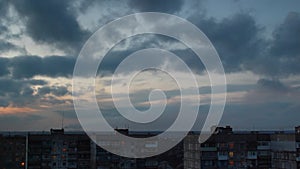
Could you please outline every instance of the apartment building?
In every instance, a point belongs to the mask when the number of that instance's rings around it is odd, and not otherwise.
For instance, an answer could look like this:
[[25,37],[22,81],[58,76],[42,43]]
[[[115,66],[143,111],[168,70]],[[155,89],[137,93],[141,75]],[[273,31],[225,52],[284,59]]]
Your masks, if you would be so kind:
[[26,154],[26,137],[21,135],[12,135],[8,134],[6,135],[0,135],[0,169],[23,169],[25,168]]
[[299,169],[300,155],[300,127],[296,127],[294,131],[277,132],[247,131],[248,132],[233,131],[229,125],[225,127],[218,127],[213,135],[205,142],[201,144],[198,141],[199,133],[190,133],[184,140],[184,168],[188,169],[248,169]]
[[265,145],[262,143],[269,141],[269,137],[266,135],[259,135],[253,132],[249,133],[234,133],[231,128],[228,126],[224,128],[217,128],[216,133],[211,136],[205,143],[199,144],[198,139],[199,135],[191,133],[185,138],[184,145],[184,167],[188,169],[198,169],[237,168],[241,169],[245,168],[270,168],[271,164],[271,158],[269,153],[265,153],[267,150],[267,145],[264,147],[258,144]]
[[277,169],[285,169],[289,168],[293,169],[297,168],[296,155],[296,150],[295,133],[294,133],[275,132],[277,133],[272,134],[271,137],[271,143],[272,163],[272,168]]
[[[275,132],[251,131],[234,131],[230,126],[216,128],[212,136],[205,142],[201,144],[198,141],[199,133],[190,132],[184,140],[170,150],[162,154],[147,158],[125,158],[109,152],[98,146],[83,132],[66,132],[62,129],[51,129],[50,132],[34,132],[19,134],[4,134],[0,135],[0,169],[78,169],[163,169],[255,169],[300,169],[300,127],[295,127],[294,131]],[[131,145],[130,152],[134,153],[156,151],[160,150],[157,140],[153,140],[143,144]],[[114,137],[109,137],[105,138],[101,137],[99,143],[108,145],[113,147],[117,150],[124,151],[120,148],[124,146],[125,142],[118,140],[110,140]],[[118,129],[118,132],[133,137],[151,137],[156,133],[142,133],[130,132],[126,129]]]
[[298,127],[295,127],[295,137],[296,147],[295,145],[296,151],[296,157],[297,169],[300,169],[300,126],[296,126]]
[[90,147],[91,143],[89,137],[82,133],[78,134],[74,133],[70,134],[65,134],[63,129],[51,129],[50,133],[30,134],[28,136],[28,168],[33,169],[91,169]]
[[[83,169],[139,169],[143,168],[148,169],[178,169],[183,168],[183,146],[182,142],[170,150],[160,155],[147,158],[125,158],[109,152],[98,146],[83,132],[66,132],[62,129],[51,129],[50,132],[36,132],[24,133],[19,136],[15,135],[9,136],[10,135],[2,136],[0,134],[0,169]],[[131,151],[134,153],[141,151],[147,152],[152,151],[157,151],[159,147],[158,143],[155,139],[144,144],[132,145]],[[108,137],[102,140],[101,144],[109,144],[118,150],[123,151],[124,142],[120,140],[111,140],[115,137]],[[153,136],[153,133],[129,133],[128,129],[117,130],[131,137],[148,137]]]

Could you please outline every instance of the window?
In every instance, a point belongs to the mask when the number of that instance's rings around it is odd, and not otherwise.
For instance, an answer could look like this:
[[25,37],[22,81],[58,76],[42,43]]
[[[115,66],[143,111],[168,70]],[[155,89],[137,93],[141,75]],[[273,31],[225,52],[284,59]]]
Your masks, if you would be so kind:
[[229,156],[232,157],[234,156],[234,153],[233,152],[229,152]]
[[222,151],[218,152],[219,156],[227,156],[228,155],[227,151]]
[[248,154],[248,156],[256,156],[257,155],[255,151],[249,151]]

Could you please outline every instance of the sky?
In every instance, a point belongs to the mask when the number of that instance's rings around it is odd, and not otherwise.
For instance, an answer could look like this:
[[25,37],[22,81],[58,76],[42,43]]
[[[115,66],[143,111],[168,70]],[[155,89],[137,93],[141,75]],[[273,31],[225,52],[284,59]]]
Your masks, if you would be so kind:
[[[258,1],[230,0],[226,1],[204,0],[197,1],[171,0],[126,0],[122,1],[108,0],[97,1],[93,0],[46,0],[42,1],[26,0],[12,1],[0,0],[0,131],[11,131],[46,130],[53,128],[61,128],[63,118],[65,130],[81,130],[73,105],[72,94],[72,78],[74,66],[77,58],[84,44],[93,33],[104,25],[123,16],[139,12],[161,12],[175,15],[184,18],[195,25],[204,32],[216,49],[223,64],[227,80],[227,101],[220,125],[232,125],[235,129],[246,130],[266,130],[291,129],[300,124],[300,5],[300,1],[296,0],[276,1],[272,0]],[[210,105],[210,85],[207,73],[200,62],[196,60],[195,54],[181,42],[166,36],[144,34],[125,39],[112,48],[103,61],[98,70],[96,81],[96,90],[98,105],[111,125],[117,127],[126,127],[138,129],[145,129],[162,130],[170,126],[176,117],[180,100],[178,87],[172,78],[164,72],[151,70],[142,72],[135,76],[130,87],[130,99],[137,110],[145,110],[149,108],[149,101],[148,96],[152,89],[160,89],[166,93],[168,104],[160,119],[145,125],[136,124],[121,117],[112,103],[110,89],[111,85],[110,80],[114,71],[123,58],[141,49],[154,48],[159,48],[167,50],[179,56],[192,70],[195,74],[198,82],[200,95],[190,93],[187,97],[190,101],[191,106],[199,106],[199,114],[193,130],[200,129]],[[116,95],[120,101],[125,98],[124,87],[132,73],[128,70],[117,76]],[[183,79],[187,78],[186,72],[176,69],[179,76]],[[196,97],[200,97],[201,103],[194,102]],[[168,65],[175,65],[172,61],[164,61]],[[79,97],[85,98],[86,92]],[[158,99],[154,104],[161,104]]]

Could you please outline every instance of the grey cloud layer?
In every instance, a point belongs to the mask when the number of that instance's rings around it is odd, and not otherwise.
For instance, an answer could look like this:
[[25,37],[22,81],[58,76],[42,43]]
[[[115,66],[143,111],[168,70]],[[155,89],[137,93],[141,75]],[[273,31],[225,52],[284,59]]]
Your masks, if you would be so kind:
[[[299,35],[300,13],[293,12],[288,15],[282,23],[281,25],[274,29],[272,37],[266,38],[263,26],[258,25],[254,17],[247,13],[239,13],[227,18],[221,20],[217,20],[214,18],[208,18],[204,16],[195,14],[188,19],[199,27],[206,34],[218,51],[226,72],[229,73],[243,71],[251,71],[259,75],[271,77],[284,77],[291,75],[299,74],[299,66],[300,59],[299,44]],[[178,42],[169,38],[158,36],[153,36],[143,35],[144,38],[136,37],[130,38],[128,46],[123,50],[112,50],[106,57],[102,66],[103,71],[113,72],[122,59],[133,52],[145,48],[152,47],[165,48],[160,44],[174,44]],[[169,50],[180,56],[195,72],[203,72],[203,66],[193,52],[188,49],[179,49],[186,46],[182,45],[178,49],[174,48]],[[125,45],[121,42],[120,46]]]
[[157,0],[132,0],[128,2],[129,6],[134,8],[140,11],[145,12],[157,12],[174,13],[180,11],[184,3],[184,1],[182,0],[163,0],[165,1]]
[[42,102],[48,104],[60,104],[64,103],[69,100],[62,100],[55,98],[62,96],[70,94],[66,86],[48,86],[47,82],[43,80],[36,80],[31,78],[38,75],[52,77],[57,77],[61,76],[66,77],[70,77],[72,73],[75,62],[74,58],[69,57],[51,56],[44,58],[36,56],[19,56],[12,58],[0,58],[0,100],[1,104],[0,107],[15,106],[24,106],[28,104],[33,104],[37,101]]
[[69,77],[72,75],[73,69],[75,63],[75,59],[71,57],[51,56],[46,57],[32,56],[17,56],[19,57],[7,58],[0,58],[0,75],[10,75],[14,78],[31,78],[37,75],[39,75],[51,77]]
[[62,86],[53,86],[55,87],[51,86],[52,87],[48,86],[45,86],[38,89],[38,94],[41,95],[52,94],[56,96],[63,96],[69,94],[70,94],[70,93],[67,88],[68,87]]
[[1,107],[6,107],[10,105],[15,106],[23,106],[27,104],[31,104],[36,98],[37,97],[33,95],[33,90],[30,86],[37,85],[44,85],[48,84],[44,81],[40,80],[25,80],[27,79],[19,80],[15,80],[8,78],[0,78],[0,93]]
[[[240,71],[249,70],[260,75],[275,76],[283,76],[297,74],[299,73],[299,66],[300,59],[299,42],[300,14],[295,12],[290,13],[282,23],[281,25],[274,29],[271,39],[264,38],[264,31],[263,26],[258,25],[254,17],[246,13],[240,13],[221,20],[207,17],[202,13],[196,12],[187,18],[196,25],[208,36],[219,53],[224,66],[227,73]],[[69,1],[62,2],[57,0],[36,2],[20,0],[22,1],[3,1],[0,5],[3,8],[10,4],[17,12],[21,17],[25,25],[26,32],[34,41],[50,44],[62,49],[74,49],[78,51],[89,33],[81,28],[76,18],[78,14],[74,4]],[[13,62],[16,66],[13,72],[13,76],[18,78],[23,77],[31,77],[35,75],[44,75],[52,77],[63,76],[70,76],[73,69],[68,62],[76,62],[69,60],[56,60],[52,57],[48,59],[41,59],[32,56],[28,56],[25,61],[23,57],[16,57]],[[103,64],[103,72],[109,72],[113,71],[123,57],[138,49],[153,47],[159,47],[158,42],[162,43],[169,42],[164,38],[154,38],[146,40],[141,43],[134,43],[123,51],[111,51],[105,64]],[[138,1],[133,0],[128,2],[129,7],[139,11],[159,11],[173,13],[179,12],[186,2],[178,0],[170,2],[168,6],[160,1],[151,2],[146,0]],[[201,64],[190,50],[174,49],[172,51],[176,54],[182,55],[182,59],[188,63],[195,71],[200,72],[204,69]],[[9,50],[14,48],[13,44],[0,40],[0,51]],[[58,65],[60,61],[68,66],[58,66],[58,69],[52,69],[54,63]],[[0,75],[8,72],[4,68],[0,68]],[[88,3],[77,3],[89,5],[96,3],[93,0]],[[31,66],[26,70],[23,62],[26,67]],[[3,10],[2,15],[7,11]],[[1,28],[6,28],[5,25]]]
[[[275,28],[271,38],[265,38],[263,26],[258,25],[254,17],[247,13],[239,13],[219,21],[213,18],[208,18],[202,15],[195,14],[188,19],[199,27],[208,37],[216,48],[219,54],[225,69],[227,73],[243,71],[251,71],[259,75],[273,77],[286,77],[284,76],[299,74],[300,54],[299,48],[300,44],[299,40],[300,18],[300,13],[292,12],[285,19],[282,24]],[[106,64],[103,64],[105,70],[113,71],[121,60],[128,55],[136,50],[151,47],[155,47],[164,48],[160,44],[169,43],[177,43],[173,40],[165,37],[155,36],[153,37],[149,37],[139,41],[134,38],[130,38],[132,43],[123,51],[116,51],[112,50],[106,58]],[[170,50],[181,57],[187,64],[197,72],[203,72],[203,66],[193,52],[188,49],[176,49],[170,49]]]
[[[299,89],[284,84],[280,80],[291,75],[300,75],[300,12],[290,12],[273,31],[270,37],[265,35],[264,25],[259,25],[255,17],[247,12],[235,14],[229,17],[221,18],[213,18],[205,15],[203,11],[196,8],[189,10],[195,13],[185,17],[200,28],[209,38],[218,51],[227,73],[250,71],[266,79],[260,79],[255,86],[228,86],[229,92],[242,91],[248,91],[240,104],[227,104],[224,121],[244,126],[252,122],[241,121],[246,117],[262,126],[269,122],[274,126],[278,125],[273,123],[287,121],[296,125],[300,116],[296,113],[299,109]],[[95,1],[67,1],[51,0],[38,1],[28,0],[13,1],[1,0],[0,5],[0,56],[5,52],[20,50],[5,38],[8,34],[10,25],[6,25],[8,10],[10,6],[23,24],[14,26],[25,28],[23,33],[37,43],[45,44],[55,48],[64,50],[67,54],[76,56],[82,45],[91,33],[81,27],[78,20],[79,11],[84,11],[83,8],[89,9],[85,6],[94,5]],[[39,80],[31,80],[38,75],[55,78],[62,77],[71,78],[76,58],[67,56],[35,56],[28,55],[9,58],[0,57],[0,107],[15,106],[22,106],[36,102],[50,104],[64,104],[70,100],[59,100],[58,97],[70,94],[66,86],[50,86],[47,82]],[[137,37],[129,40],[130,45],[120,50],[112,50],[107,56],[104,63],[99,71],[101,75],[107,75],[113,72],[123,58],[137,50],[150,47],[167,47],[160,44],[167,44],[171,46],[176,42],[162,37],[151,37],[141,40]],[[127,0],[128,11],[134,12],[138,11],[142,12],[151,11],[173,13],[178,14],[189,1],[173,0],[164,1],[154,0]],[[200,74],[203,70],[203,66],[189,49],[175,47],[170,50],[179,56],[190,65],[192,69]],[[136,92],[134,103],[139,103],[145,100],[148,91]],[[104,23],[120,15],[103,18],[99,22]],[[210,87],[199,89],[202,93],[210,93]],[[177,95],[178,91],[170,91],[167,95],[173,96]],[[2,121],[13,121],[16,119],[4,117]],[[113,115],[116,110],[108,110],[108,115]],[[114,6],[113,8],[121,8],[124,6]]]
[[72,1],[66,0],[67,1],[53,0],[40,1],[28,0],[22,0],[18,1],[11,1],[12,5],[16,10],[18,14],[23,20],[26,27],[26,31],[31,38],[36,41],[43,43],[47,43],[61,49],[66,50],[78,50],[87,36],[88,35],[86,31],[81,29],[76,19],[76,15],[71,5]]
[[63,100],[56,98],[58,97],[70,94],[70,92],[67,88],[66,86],[48,86],[48,83],[46,81],[40,80],[22,79],[16,80],[8,78],[0,78],[0,107],[6,107],[10,106],[19,107],[25,106],[30,104],[32,105],[36,103],[37,102],[42,102],[48,104],[62,104],[66,102],[69,102],[69,100]]
[[300,13],[292,12],[286,17],[284,21],[280,26],[275,29],[273,33],[274,41],[271,46],[270,51],[270,55],[267,62],[273,62],[273,67],[274,65],[276,70],[271,70],[279,74],[287,75],[292,74],[299,74],[300,72],[300,37],[300,30]]

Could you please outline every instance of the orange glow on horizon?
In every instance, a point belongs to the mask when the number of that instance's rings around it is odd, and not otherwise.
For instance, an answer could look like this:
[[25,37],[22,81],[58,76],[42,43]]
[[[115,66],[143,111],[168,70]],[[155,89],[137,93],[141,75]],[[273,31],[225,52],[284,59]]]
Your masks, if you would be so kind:
[[32,108],[26,107],[0,107],[0,115],[9,114],[24,113],[36,112],[37,110]]

